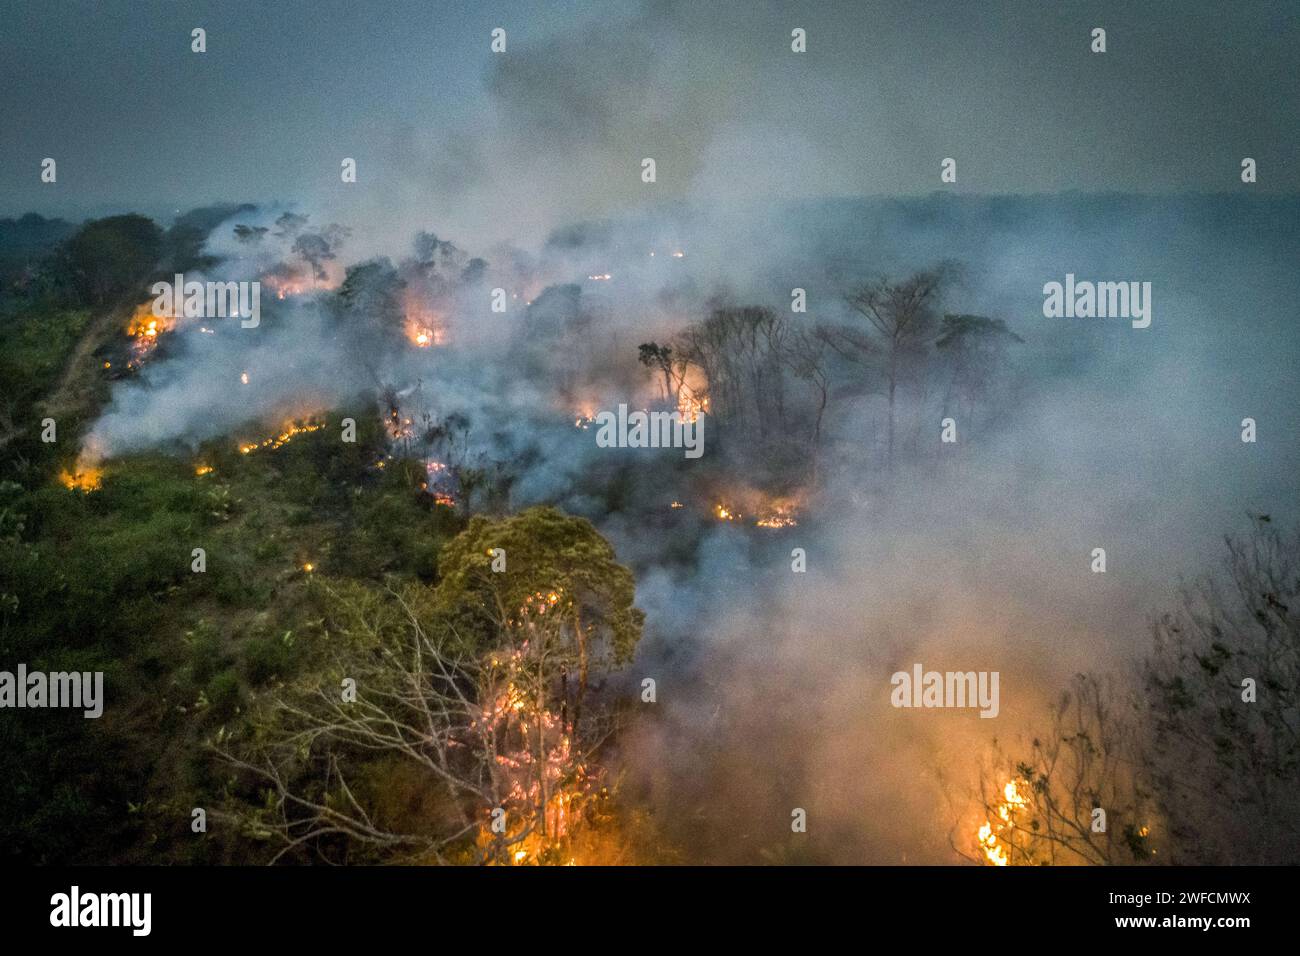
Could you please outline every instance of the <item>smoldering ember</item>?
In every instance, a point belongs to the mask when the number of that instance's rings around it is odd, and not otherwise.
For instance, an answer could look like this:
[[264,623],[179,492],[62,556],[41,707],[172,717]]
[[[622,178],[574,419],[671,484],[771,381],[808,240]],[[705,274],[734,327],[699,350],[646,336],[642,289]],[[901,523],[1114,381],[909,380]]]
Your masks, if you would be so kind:
[[[0,28],[6,124],[0,172],[0,844],[15,864],[167,867],[437,865],[1269,866],[1300,864],[1300,322],[1300,176],[1292,20],[1269,0],[1238,6],[1101,4],[1098,21],[1012,2],[905,4],[683,2],[428,4],[389,0],[354,10],[225,0],[203,10],[144,0],[137,4],[29,4]],[[1118,882],[1025,901],[1008,919],[1135,889]],[[151,117],[184,117],[152,137]]]

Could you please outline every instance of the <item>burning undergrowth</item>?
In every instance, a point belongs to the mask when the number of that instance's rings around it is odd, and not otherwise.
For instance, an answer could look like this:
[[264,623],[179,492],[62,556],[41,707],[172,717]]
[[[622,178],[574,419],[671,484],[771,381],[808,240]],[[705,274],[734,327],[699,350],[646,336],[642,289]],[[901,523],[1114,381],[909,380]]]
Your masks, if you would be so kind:
[[[989,736],[985,727],[940,717],[928,724],[886,706],[888,674],[919,659],[1002,671],[1009,696],[1002,719],[1023,727],[1060,677],[1098,657],[1117,660],[1142,637],[1144,608],[1188,564],[1173,556],[1203,547],[1207,522],[1156,493],[1171,466],[1111,432],[1090,422],[1099,389],[1134,412],[1150,433],[1170,434],[1160,391],[1201,354],[1185,339],[1162,340],[1135,381],[1125,352],[1031,334],[1032,297],[1014,291],[1016,279],[1056,261],[1024,240],[1014,247],[1032,264],[988,258],[967,243],[968,269],[951,269],[924,236],[892,279],[855,285],[834,263],[861,252],[847,239],[838,260],[801,257],[782,244],[745,259],[733,284],[709,279],[719,255],[691,253],[695,240],[561,233],[535,258],[516,251],[478,258],[426,233],[403,255],[342,263],[343,232],[299,243],[307,225],[260,220],[260,240],[226,222],[209,243],[233,274],[263,278],[271,289],[260,329],[222,323],[157,328],[133,378],[120,382],[88,445],[104,452],[69,474],[73,482],[134,448],[218,441],[269,460],[300,437],[333,448],[341,435],[340,404],[366,395],[381,436],[364,450],[369,475],[406,482],[434,508],[501,516],[541,502],[590,519],[634,573],[648,628],[633,669],[610,678],[602,692],[617,697],[652,676],[668,691],[617,747],[631,786],[699,859],[748,861],[786,853],[792,806],[828,823],[799,852],[821,860],[949,861],[950,798]],[[697,463],[652,449],[597,447],[597,415],[621,405],[701,420],[707,454]],[[891,351],[867,322],[874,303],[920,298],[916,337]],[[1142,565],[1128,577],[1076,575],[1073,561],[1100,539]],[[995,808],[979,819],[963,817],[965,832],[994,864],[1003,818]],[[1134,510],[1155,516],[1182,548],[1160,551],[1134,531]],[[790,312],[785,297],[801,282],[819,303],[813,316]],[[1104,503],[1080,504],[1080,471],[1104,487]],[[1168,306],[1204,329],[1205,307],[1185,298]],[[543,709],[532,715],[551,753],[564,750]],[[1108,237],[1091,236],[1078,247],[1104,262]],[[939,422],[954,418],[960,441],[940,444]],[[523,842],[513,852],[535,860],[542,849]],[[1000,321],[975,314],[976,309],[1022,317]]]

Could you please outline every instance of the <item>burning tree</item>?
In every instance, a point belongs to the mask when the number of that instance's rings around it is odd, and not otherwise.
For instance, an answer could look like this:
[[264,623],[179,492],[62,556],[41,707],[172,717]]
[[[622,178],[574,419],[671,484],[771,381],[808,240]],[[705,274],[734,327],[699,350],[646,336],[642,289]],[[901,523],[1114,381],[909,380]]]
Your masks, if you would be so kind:
[[[562,714],[568,727],[577,730],[592,671],[618,666],[629,661],[640,636],[645,614],[634,607],[634,581],[630,571],[618,563],[611,546],[588,521],[541,506],[498,521],[475,515],[466,529],[444,549],[439,568],[442,579],[437,592],[443,611],[455,620],[459,629],[489,644],[502,629],[517,625],[521,608],[527,608],[536,594],[557,595],[550,620],[557,626],[557,647],[548,658],[559,684]],[[504,553],[506,571],[493,571],[493,554],[499,549]]]
[[[236,772],[235,785],[262,787],[261,807],[235,801],[226,815],[240,824],[244,835],[276,844],[273,862],[288,854],[313,853],[331,862],[355,857],[436,862],[559,863],[572,861],[575,831],[598,794],[599,769],[592,758],[613,724],[605,714],[578,717],[567,675],[594,666],[593,645],[604,621],[611,643],[629,653],[640,631],[640,614],[631,608],[631,577],[586,522],[548,509],[536,509],[495,523],[478,519],[442,553],[443,581],[435,591],[413,585],[399,591],[319,583],[331,648],[324,670],[261,701],[249,726],[232,737],[220,731],[212,746]],[[474,573],[493,560],[484,550],[486,537],[502,542],[518,572]],[[585,555],[600,567],[589,574],[574,567]],[[542,537],[531,549],[523,539],[531,533]]]
[[[1158,851],[1153,845],[1152,824],[1156,811],[1153,796],[1141,771],[1141,742],[1133,717],[1136,704],[1093,675],[1079,675],[1057,703],[1048,732],[1033,739],[1028,754],[1015,759],[998,752],[981,780],[978,801],[984,819],[975,835],[974,858],[989,865],[1098,865],[1154,862]],[[958,846],[961,855],[972,856]]]
[[[1229,537],[1226,583],[1208,578],[1184,591],[1182,607],[1154,622],[1154,647],[1144,661],[1138,686],[1080,676],[1062,698],[1049,732],[1033,740],[1029,754],[1016,759],[999,756],[980,786],[984,822],[976,835],[977,857],[995,864],[1165,862],[1169,863],[1272,864],[1294,861],[1300,845],[1300,627],[1292,610],[1300,599],[1300,528],[1285,534],[1274,528],[1268,515],[1258,515],[1251,534]],[[1091,827],[1094,809],[1107,811],[1105,833]]]

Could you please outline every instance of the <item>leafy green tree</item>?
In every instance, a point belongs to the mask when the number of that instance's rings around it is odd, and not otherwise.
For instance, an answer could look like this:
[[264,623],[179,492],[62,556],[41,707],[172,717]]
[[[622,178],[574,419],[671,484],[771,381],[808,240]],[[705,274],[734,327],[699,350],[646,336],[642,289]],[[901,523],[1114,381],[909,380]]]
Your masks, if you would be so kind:
[[[634,606],[634,580],[630,570],[618,563],[612,547],[586,519],[567,515],[552,507],[536,507],[500,520],[475,515],[466,529],[444,548],[438,565],[441,578],[437,591],[438,604],[462,633],[476,635],[487,645],[500,628],[517,625],[528,610],[536,611],[539,600],[563,625],[560,639],[576,663],[577,681],[573,691],[572,723],[577,723],[592,667],[618,666],[630,660],[641,634],[645,614]],[[505,571],[493,571],[495,549],[504,551]],[[568,673],[561,676],[568,697]]]
[[88,221],[70,238],[61,249],[59,269],[65,274],[83,302],[97,306],[112,304],[128,294],[138,292],[141,285],[155,270],[163,250],[163,234],[152,220],[136,214],[129,214]]

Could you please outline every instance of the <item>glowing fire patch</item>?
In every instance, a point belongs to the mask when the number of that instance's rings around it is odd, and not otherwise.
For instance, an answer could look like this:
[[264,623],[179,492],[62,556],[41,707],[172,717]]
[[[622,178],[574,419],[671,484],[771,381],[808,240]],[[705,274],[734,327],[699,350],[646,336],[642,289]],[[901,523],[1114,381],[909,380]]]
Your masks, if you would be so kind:
[[454,508],[457,503],[454,495],[445,489],[431,489],[430,485],[450,480],[451,474],[447,464],[434,460],[427,460],[425,466],[428,481],[421,483],[421,489],[432,495],[435,504]]
[[1000,835],[1014,826],[1014,815],[1027,805],[1027,797],[1021,792],[1022,780],[1014,779],[1005,785],[1003,792],[1003,800],[995,809],[996,822],[987,821],[978,829],[978,841],[987,861],[993,866],[1008,866],[1010,861],[1005,842]]
[[403,301],[404,327],[404,336],[416,348],[430,348],[444,345],[446,341],[446,325],[444,317],[419,296],[412,292],[408,292]]
[[246,455],[261,449],[277,449],[292,440],[296,436],[316,431],[325,427],[323,423],[312,422],[308,421],[302,423],[292,422],[280,433],[257,442],[244,443],[238,446],[240,453]]
[[172,329],[174,325],[174,319],[166,317],[158,317],[153,314],[152,301],[137,306],[127,324],[126,334],[131,337],[131,357],[128,361],[128,367],[137,368],[158,345],[160,335]]
[[195,465],[195,475],[200,477],[212,473],[214,469],[211,465],[203,464]]
[[[492,729],[500,750],[495,755],[496,768],[507,791],[506,803],[520,809],[507,817],[524,821],[514,833],[495,834],[490,817],[484,820],[477,838],[478,845],[486,849],[502,841],[506,852],[499,858],[508,865],[533,865],[576,861],[566,850],[580,816],[581,806],[592,790],[592,781],[580,757],[576,754],[562,717],[545,707],[539,706],[535,695],[528,690],[528,676],[535,663],[527,657],[527,643],[507,655],[492,656],[487,702],[475,725]],[[520,615],[540,615],[562,603],[560,592],[534,592],[520,610]]]
[[445,345],[445,332],[441,329],[433,327],[408,323],[406,330],[406,337],[416,348],[426,348]]
[[266,275],[260,278],[260,283],[274,293],[278,300],[284,300],[289,297],[301,295],[309,289],[306,282],[297,278],[273,275]]
[[72,471],[65,469],[60,472],[59,479],[62,484],[69,489],[88,493],[98,490],[101,486],[103,478],[103,471],[101,467],[84,464],[79,462]]
[[743,516],[738,513],[734,513],[722,504],[717,504],[714,508],[714,514],[719,520],[728,521],[735,521]]
[[390,408],[389,414],[385,420],[385,427],[390,437],[395,440],[409,439],[414,437],[413,420],[402,416],[398,408]]
[[701,398],[684,388],[678,395],[677,409],[682,421],[694,423],[701,414],[707,414],[709,410],[709,400],[707,396]]

